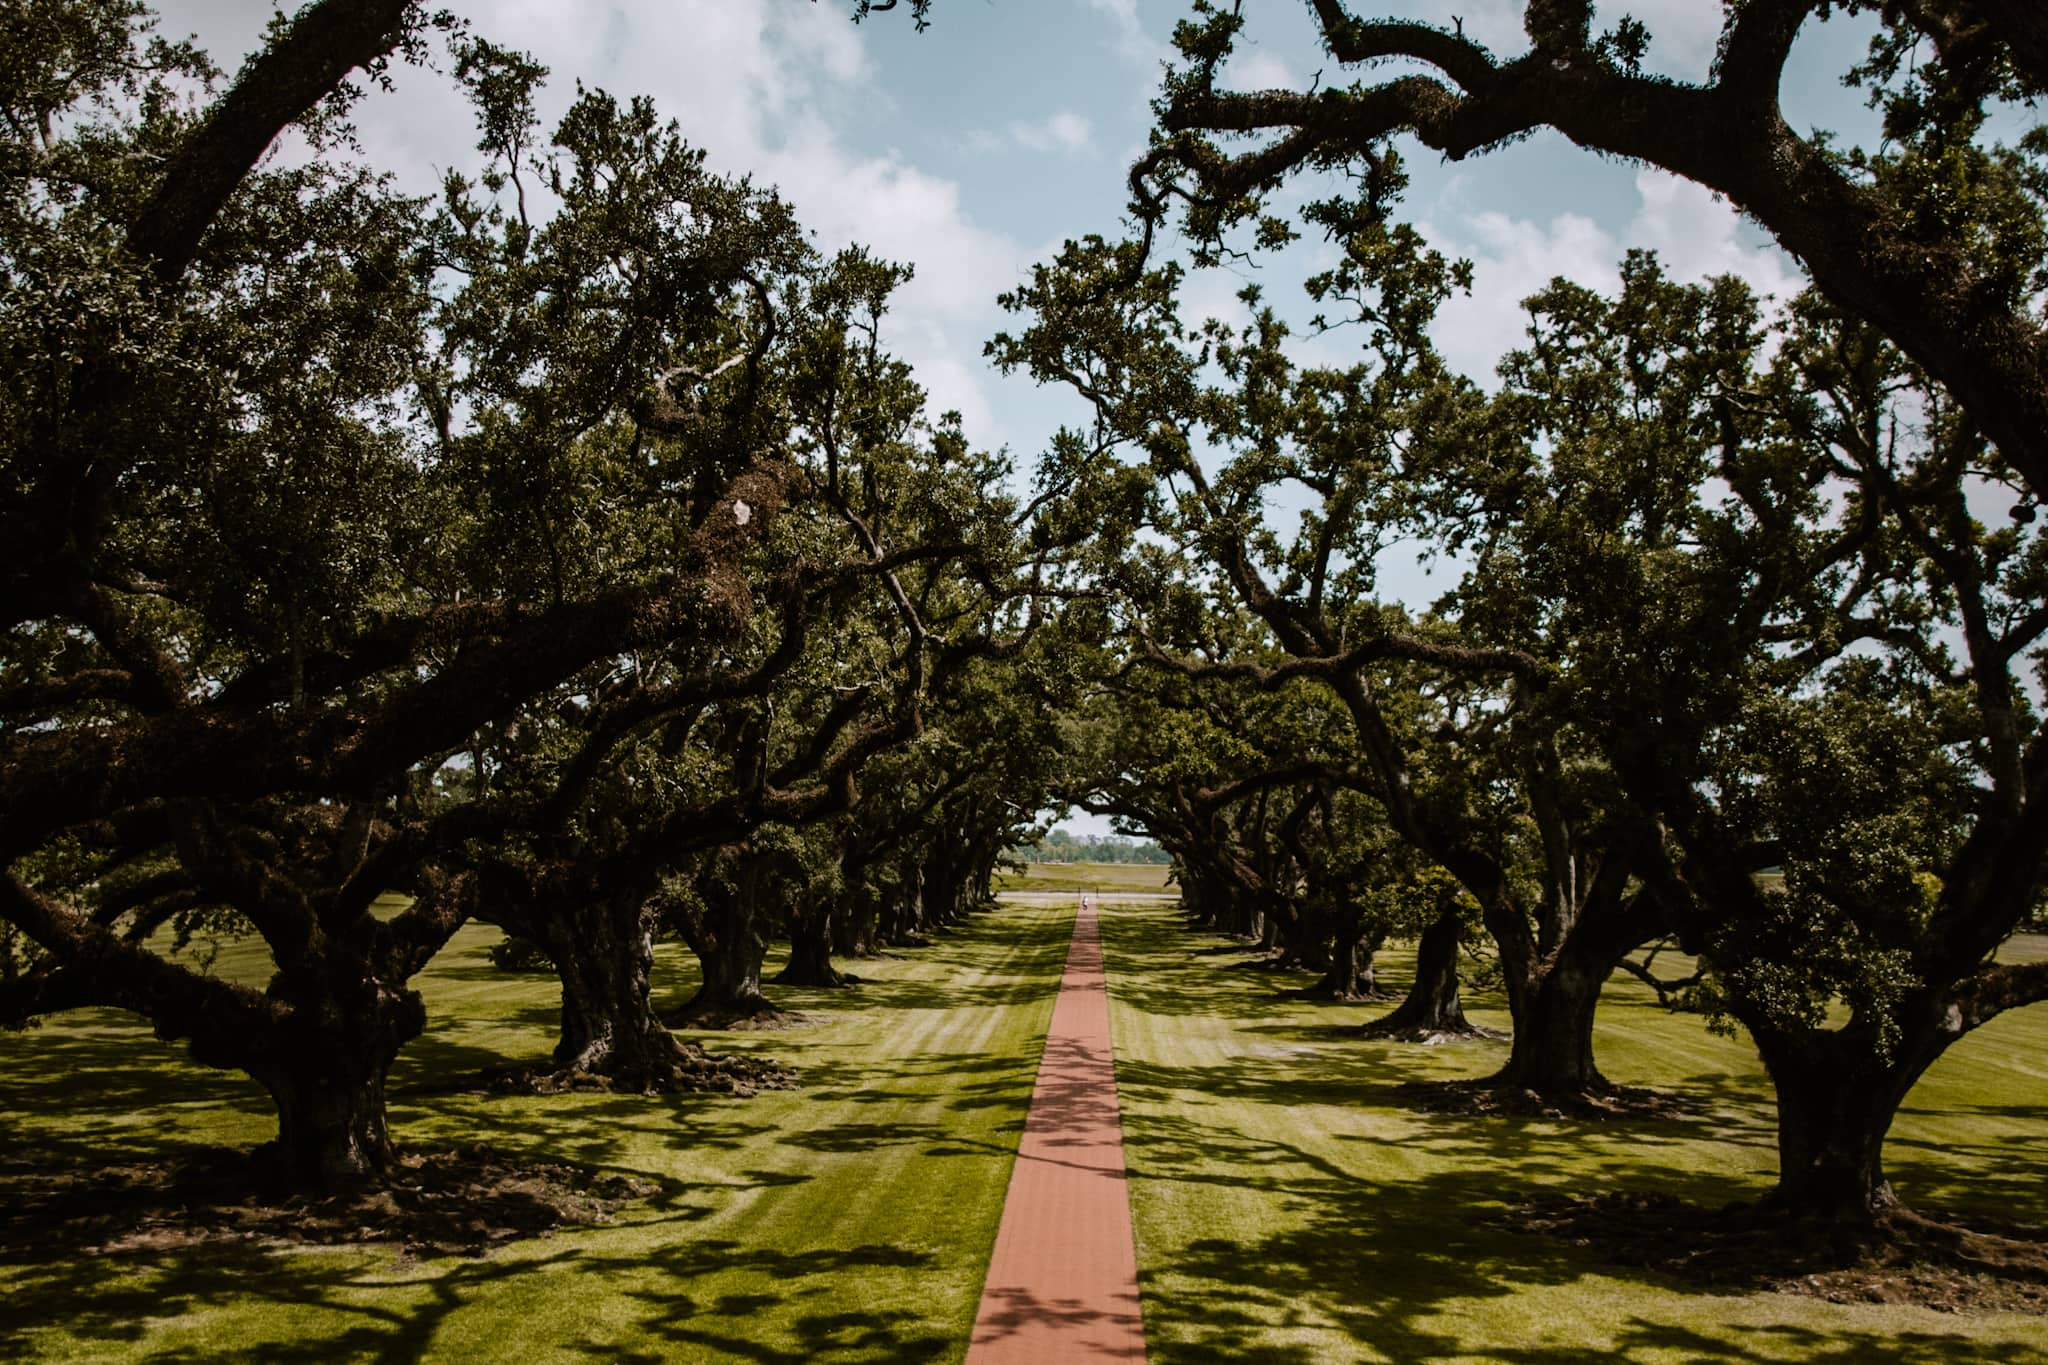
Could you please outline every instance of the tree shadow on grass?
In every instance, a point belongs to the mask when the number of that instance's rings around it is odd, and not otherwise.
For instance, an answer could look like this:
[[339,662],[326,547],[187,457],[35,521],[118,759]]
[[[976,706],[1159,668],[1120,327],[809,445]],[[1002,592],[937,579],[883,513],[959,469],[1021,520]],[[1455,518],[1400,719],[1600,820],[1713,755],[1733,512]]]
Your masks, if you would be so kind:
[[[61,1329],[66,1348],[93,1356],[135,1347],[167,1320],[253,1299],[279,1308],[278,1337],[230,1350],[214,1345],[170,1347],[144,1357],[152,1361],[318,1362],[335,1360],[416,1361],[430,1351],[446,1318],[504,1281],[573,1273],[631,1305],[619,1330],[654,1337],[662,1347],[637,1353],[610,1341],[587,1338],[569,1348],[593,1359],[665,1361],[725,1358],[781,1364],[815,1360],[926,1360],[958,1348],[952,1337],[906,1310],[861,1311],[853,1287],[877,1272],[927,1273],[938,1264],[932,1253],[879,1244],[786,1252],[692,1236],[686,1211],[647,1221],[676,1224],[657,1247],[625,1254],[602,1252],[588,1245],[510,1260],[437,1260],[396,1267],[385,1257],[283,1255],[247,1242],[128,1253],[21,1267],[10,1273],[0,1308],[0,1357],[34,1359],[37,1329]],[[766,1312],[814,1298],[817,1310],[788,1316],[789,1345],[770,1345],[747,1327]],[[698,1285],[735,1272],[760,1278],[762,1290],[703,1298]]]
[[[732,1241],[709,1241],[659,1248],[633,1263],[678,1289],[627,1288],[624,1295],[644,1308],[635,1327],[659,1338],[672,1349],[653,1352],[624,1352],[608,1342],[585,1341],[579,1353],[610,1361],[660,1362],[719,1358],[788,1365],[817,1360],[931,1360],[957,1349],[951,1337],[906,1310],[858,1311],[835,1306],[844,1302],[846,1281],[882,1272],[927,1273],[937,1265],[931,1253],[880,1244],[791,1252],[749,1247]],[[769,1308],[807,1300],[819,1299],[818,1311],[797,1313],[790,1319],[791,1345],[773,1344],[740,1326]],[[773,1293],[725,1294],[704,1301],[686,1289],[710,1275],[737,1272],[758,1275],[774,1288]]]
[[160,1042],[141,1019],[109,1009],[67,1014],[64,1024],[0,1037],[0,1152],[35,1153],[41,1162],[95,1164],[113,1159],[159,1157],[183,1114],[200,1110],[229,1110],[259,1122],[273,1113],[270,1099],[254,1080],[241,1073],[204,1068],[189,1061],[182,1046]]
[[[1732,1295],[1740,1303],[1749,1291],[1690,1283],[1652,1269],[1606,1264],[1595,1251],[1494,1226],[1501,1209],[1548,1189],[1632,1186],[1712,1204],[1744,1191],[1739,1173],[1686,1169],[1685,1149],[1703,1140],[1744,1144],[1769,1166],[1775,1126],[1753,1076],[1687,1076],[1693,1113],[1598,1123],[1553,1116],[1471,1118],[1415,1112],[1395,1088],[1415,1075],[1416,1050],[1338,1040],[1245,980],[1192,957],[1186,937],[1161,917],[1117,927],[1109,942],[1114,999],[1160,1017],[1220,1017],[1235,1038],[1302,1044],[1288,1050],[1254,1043],[1221,1065],[1175,1066],[1123,1059],[1118,1068],[1134,1205],[1141,1208],[1161,1185],[1186,1209],[1188,1184],[1214,1186],[1218,1201],[1249,1193],[1253,1232],[1238,1239],[1200,1237],[1148,1249],[1142,1281],[1153,1362],[1315,1362],[1355,1357],[1283,1339],[1291,1329],[1345,1335],[1360,1344],[1355,1356],[1397,1360],[1464,1359],[1555,1365],[1588,1359],[1586,1343],[1558,1344],[1535,1322],[1521,1341],[1459,1321],[1471,1306],[1591,1278],[1638,1285],[1649,1294]],[[1657,1352],[1688,1360],[1861,1362],[2048,1361],[2038,1346],[1997,1329],[1896,1335],[1853,1327],[1727,1326],[1659,1322],[1640,1314],[1595,1329],[1615,1342],[1602,1358],[1634,1359]],[[1338,1140],[1385,1147],[1354,1161],[1339,1151],[1301,1149],[1270,1132],[1243,1133],[1245,1108],[1294,1111],[1316,1106],[1392,1113]]]
[[[1332,1359],[1326,1349],[1274,1342],[1290,1329],[1335,1329],[1395,1361],[1468,1358],[1539,1365],[1564,1365],[1589,1359],[1585,1343],[1550,1345],[1467,1339],[1446,1309],[1596,1276],[1677,1294],[1746,1297],[1747,1289],[1689,1283],[1654,1271],[1605,1263],[1595,1253],[1549,1240],[1507,1234],[1488,1224],[1496,1200],[1513,1200],[1564,1169],[1539,1159],[1395,1180],[1364,1179],[1327,1159],[1266,1137],[1256,1141],[1222,1130],[1160,1125],[1160,1131],[1127,1132],[1134,1182],[1199,1180],[1280,1197],[1285,1226],[1249,1239],[1197,1238],[1166,1253],[1142,1278],[1153,1362],[1308,1362]],[[1709,1328],[1656,1322],[1637,1315],[1620,1329],[1614,1359],[1633,1359],[1652,1350],[1693,1352],[1685,1359],[1751,1361],[2048,1362],[2037,1346],[1995,1332],[1892,1334],[1846,1328],[1824,1331],[1791,1326]]]

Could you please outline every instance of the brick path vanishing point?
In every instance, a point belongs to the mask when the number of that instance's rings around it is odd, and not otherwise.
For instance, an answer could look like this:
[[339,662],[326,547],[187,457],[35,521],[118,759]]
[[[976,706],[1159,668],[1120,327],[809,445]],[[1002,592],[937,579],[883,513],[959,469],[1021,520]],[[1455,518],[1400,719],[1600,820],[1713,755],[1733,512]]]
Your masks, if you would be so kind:
[[1062,1365],[1066,1362],[1145,1360],[1132,1230],[1095,897],[1083,897],[1003,1212],[966,1365]]

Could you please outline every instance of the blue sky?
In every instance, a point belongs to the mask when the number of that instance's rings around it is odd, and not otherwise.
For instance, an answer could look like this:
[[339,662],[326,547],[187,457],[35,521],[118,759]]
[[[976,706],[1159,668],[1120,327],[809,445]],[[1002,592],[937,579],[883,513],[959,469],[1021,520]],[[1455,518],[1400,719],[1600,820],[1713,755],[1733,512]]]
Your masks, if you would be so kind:
[[[544,116],[564,107],[579,80],[624,95],[650,93],[720,168],[779,184],[826,246],[857,240],[918,269],[893,321],[893,345],[916,365],[937,409],[959,409],[976,444],[1009,447],[1023,464],[1077,408],[1061,395],[991,371],[981,359],[982,344],[1004,321],[993,300],[1071,235],[1118,232],[1125,202],[1123,172],[1144,143],[1160,63],[1184,0],[937,0],[932,29],[916,35],[902,11],[852,25],[848,0],[449,0],[483,36],[536,53],[554,72]],[[1780,298],[1799,285],[1795,266],[1722,203],[1673,177],[1595,158],[1551,134],[1460,164],[1410,146],[1408,213],[1443,250],[1475,261],[1475,290],[1443,310],[1438,341],[1452,358],[1480,378],[1520,336],[1519,301],[1558,274],[1600,286],[1628,246],[1654,246],[1682,279],[1733,271]],[[401,68],[393,92],[369,96],[357,114],[368,154],[421,193],[435,186],[439,168],[471,164],[472,123],[446,77]],[[1867,136],[1869,116],[1838,76],[1862,48],[1865,32],[1840,21],[1808,26],[1782,92],[1792,124]],[[1296,0],[1251,0],[1246,41],[1226,80],[1243,89],[1341,78],[1314,43],[1307,5]],[[1633,0],[1626,8],[1651,28],[1650,64],[1679,78],[1704,76],[1720,22],[1720,0]],[[159,5],[165,33],[194,35],[230,73],[253,44],[272,6],[247,0],[176,0]],[[1365,1],[1359,11],[1441,19],[1456,9],[1467,33],[1504,55],[1521,51],[1518,0]],[[1309,242],[1256,272],[1216,271],[1189,288],[1194,306],[1228,315],[1246,278],[1258,278],[1272,298],[1290,297],[1320,248]],[[1419,565],[1384,565],[1387,588],[1415,603],[1434,595]]]

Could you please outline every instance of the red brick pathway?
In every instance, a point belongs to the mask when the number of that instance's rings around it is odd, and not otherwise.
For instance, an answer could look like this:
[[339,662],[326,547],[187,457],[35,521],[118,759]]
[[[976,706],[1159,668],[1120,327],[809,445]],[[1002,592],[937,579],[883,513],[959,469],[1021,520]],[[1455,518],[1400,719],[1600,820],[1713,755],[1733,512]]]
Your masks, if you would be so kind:
[[1096,905],[1093,897],[1083,897],[967,1357],[967,1365],[1062,1365],[1066,1362],[1144,1361],[1145,1352]]

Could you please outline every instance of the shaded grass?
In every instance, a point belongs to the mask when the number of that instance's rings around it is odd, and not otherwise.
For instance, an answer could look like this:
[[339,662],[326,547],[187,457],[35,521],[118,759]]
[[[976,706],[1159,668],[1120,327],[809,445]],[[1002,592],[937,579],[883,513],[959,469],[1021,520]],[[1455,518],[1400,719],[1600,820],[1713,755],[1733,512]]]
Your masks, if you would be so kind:
[[1169,867],[1164,864],[1124,864],[1089,862],[1057,863],[1034,862],[1023,873],[999,872],[992,882],[997,892],[1047,892],[1077,894],[1087,892],[1102,894],[1127,893],[1163,893],[1168,891],[1167,878]]
[[[1770,1095],[1748,1045],[1708,1034],[1697,1017],[1666,1015],[1637,981],[1617,980],[1604,1000],[1598,1046],[1602,1067],[1619,1084],[1672,1089],[1691,1102],[1687,1117],[1610,1122],[1418,1113],[1395,1090],[1404,1080],[1482,1077],[1501,1064],[1505,1043],[1475,1040],[1431,1048],[1362,1040],[1349,1030],[1389,1007],[1280,1000],[1277,982],[1230,969],[1165,906],[1110,904],[1102,917],[1148,1345],[1154,1362],[1575,1361],[2048,1362],[2048,1321],[2008,1314],[1963,1318],[1914,1307],[1833,1304],[1784,1294],[1731,1295],[1600,1262],[1590,1250],[1492,1225],[1506,1207],[1539,1191],[1651,1190],[1711,1206],[1764,1193],[1776,1168]],[[1964,1039],[1911,1096],[1889,1146],[1891,1176],[1907,1201],[2048,1223],[2039,1154],[2048,1106],[2048,1011],[2019,1011]],[[1506,1026],[1498,995],[1478,994],[1467,1003],[1477,1022]],[[1382,966],[1398,982],[1408,965],[1390,952]]]
[[[694,1035],[715,1051],[758,1050],[798,1068],[802,1089],[753,1097],[583,1095],[489,1098],[446,1088],[486,1064],[544,1060],[554,1042],[559,992],[550,976],[499,972],[482,955],[497,931],[472,926],[420,978],[433,1021],[392,1075],[392,1121],[400,1142],[428,1146],[474,1142],[654,1179],[665,1192],[610,1224],[519,1243],[481,1259],[399,1257],[388,1247],[285,1251],[232,1243],[65,1260],[0,1262],[0,1357],[60,1360],[725,1360],[767,1362],[959,1359],[969,1334],[1071,926],[1072,906],[1014,906],[973,920],[914,957],[865,963],[859,992],[774,989],[777,1000],[822,1022],[773,1035]],[[128,1018],[98,1011],[67,1016],[29,1033],[0,1039],[0,1159],[80,1165],[99,1160],[161,1160],[207,1145],[255,1145],[275,1131],[266,1097],[246,1079],[195,1067]],[[664,999],[681,999],[695,986],[688,956],[663,949],[656,975]],[[229,950],[218,969],[262,973]]]

